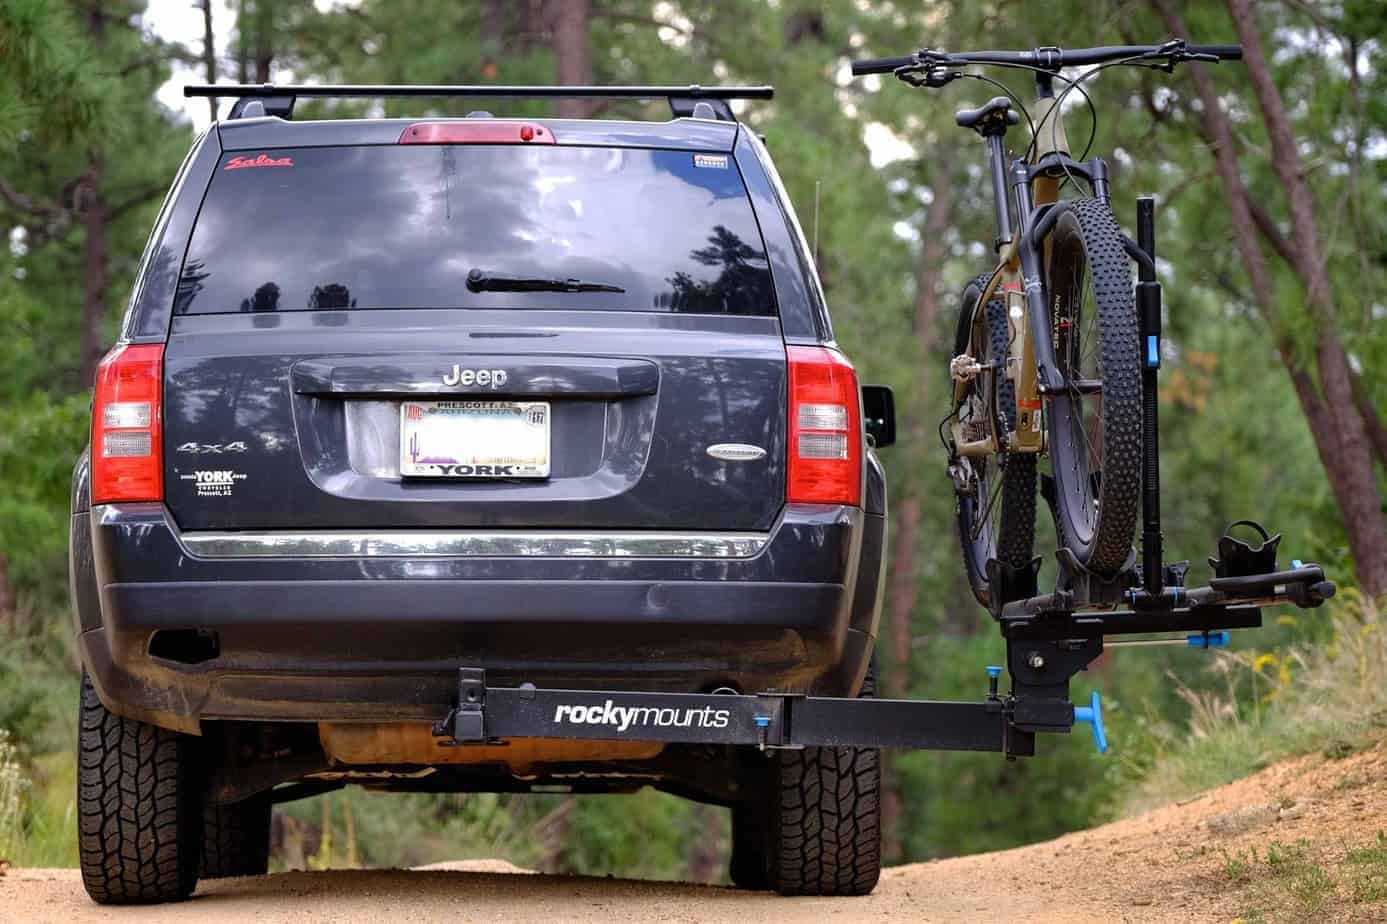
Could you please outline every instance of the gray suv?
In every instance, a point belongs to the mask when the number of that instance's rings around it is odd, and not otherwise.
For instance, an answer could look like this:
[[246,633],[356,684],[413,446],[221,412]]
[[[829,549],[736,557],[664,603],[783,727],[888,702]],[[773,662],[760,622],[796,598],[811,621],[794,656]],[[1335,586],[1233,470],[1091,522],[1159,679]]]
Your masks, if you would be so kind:
[[79,772],[81,865],[88,893],[100,903],[163,901],[189,896],[199,878],[265,873],[271,805],[353,783],[382,790],[447,792],[630,791],[646,785],[733,809],[735,884],[790,893],[860,894],[874,887],[879,866],[878,752],[851,747],[778,751],[623,740],[527,739],[443,748],[430,726],[456,704],[458,668],[481,667],[495,684],[602,690],[869,695],[883,571],[886,481],[872,448],[892,439],[886,393],[863,389],[837,346],[804,238],[763,143],[712,92],[691,90],[698,107],[666,122],[492,118],[290,121],[283,97],[243,101],[193,145],[151,234],[118,343],[99,367],[91,445],[74,470],[70,551],[75,630],[83,667]]

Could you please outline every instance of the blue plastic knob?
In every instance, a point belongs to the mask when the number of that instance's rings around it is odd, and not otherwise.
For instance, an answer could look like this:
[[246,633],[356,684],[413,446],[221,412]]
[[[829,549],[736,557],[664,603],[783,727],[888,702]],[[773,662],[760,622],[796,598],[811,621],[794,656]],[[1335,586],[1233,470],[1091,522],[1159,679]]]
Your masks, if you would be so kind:
[[1226,630],[1217,632],[1203,633],[1198,633],[1187,636],[1187,643],[1190,647],[1205,648],[1228,647],[1230,640],[1230,633]]
[[1107,752],[1108,745],[1102,717],[1101,700],[1098,691],[1092,691],[1089,706],[1074,706],[1074,720],[1076,724],[1082,722],[1089,723],[1092,730],[1096,748],[1101,755]]
[[985,666],[986,674],[991,678],[999,678],[1003,670],[1001,666],[992,665]]
[[754,721],[755,725],[760,728],[767,728],[771,723],[771,718],[767,716],[755,716]]

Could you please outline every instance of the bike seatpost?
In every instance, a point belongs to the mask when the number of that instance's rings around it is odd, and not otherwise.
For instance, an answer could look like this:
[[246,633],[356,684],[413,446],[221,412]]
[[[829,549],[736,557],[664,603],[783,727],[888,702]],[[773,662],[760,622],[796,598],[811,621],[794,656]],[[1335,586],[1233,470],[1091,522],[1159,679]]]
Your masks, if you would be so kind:
[[999,133],[985,136],[990,168],[998,232],[994,245],[994,251],[1000,251],[1003,246],[1012,239],[1012,232],[1010,216],[1004,136]]

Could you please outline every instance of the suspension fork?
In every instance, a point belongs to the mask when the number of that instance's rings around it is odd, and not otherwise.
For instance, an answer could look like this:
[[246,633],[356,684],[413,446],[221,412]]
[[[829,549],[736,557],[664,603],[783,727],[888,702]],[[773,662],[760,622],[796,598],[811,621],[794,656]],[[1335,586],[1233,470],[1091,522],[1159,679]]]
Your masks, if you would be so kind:
[[1036,395],[1059,390],[1062,384],[1057,368],[1052,339],[1052,322],[1043,283],[1041,259],[1045,242],[1035,240],[1034,230],[1038,214],[1032,201],[1031,178],[1028,164],[1018,159],[1012,166],[1012,184],[1018,210],[1022,223],[1016,239],[1016,250],[1020,266],[1023,292],[1029,324],[1030,348],[1034,356]]

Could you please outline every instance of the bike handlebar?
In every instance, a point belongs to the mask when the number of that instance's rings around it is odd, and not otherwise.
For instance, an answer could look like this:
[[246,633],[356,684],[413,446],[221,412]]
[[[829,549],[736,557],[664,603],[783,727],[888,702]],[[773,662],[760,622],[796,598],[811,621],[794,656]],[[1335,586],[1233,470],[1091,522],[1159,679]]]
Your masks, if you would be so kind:
[[1038,48],[1030,51],[985,51],[950,53],[925,49],[908,56],[854,61],[851,66],[852,75],[857,76],[879,73],[892,73],[903,67],[946,67],[979,64],[1017,65],[1054,71],[1063,67],[1096,64],[1136,57],[1166,57],[1176,60],[1241,60],[1242,48],[1237,45],[1187,45],[1182,42],[1168,42],[1160,45],[1103,46],[1083,49]]

